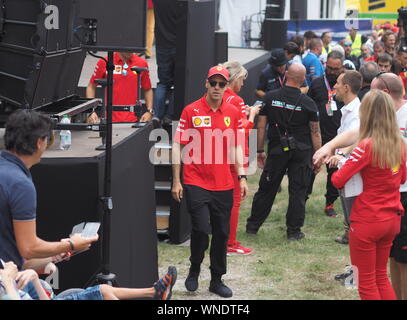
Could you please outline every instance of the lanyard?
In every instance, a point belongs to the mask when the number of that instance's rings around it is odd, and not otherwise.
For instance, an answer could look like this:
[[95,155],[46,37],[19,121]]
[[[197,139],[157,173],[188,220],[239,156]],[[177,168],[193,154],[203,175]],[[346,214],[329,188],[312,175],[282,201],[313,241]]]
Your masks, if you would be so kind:
[[328,91],[328,103],[329,103],[334,99],[332,98],[336,95],[336,91],[332,89],[325,75],[324,74],[324,79],[326,87]]
[[286,79],[286,75],[284,73],[284,76],[282,80],[280,76],[278,76],[278,77],[281,87],[283,87]]

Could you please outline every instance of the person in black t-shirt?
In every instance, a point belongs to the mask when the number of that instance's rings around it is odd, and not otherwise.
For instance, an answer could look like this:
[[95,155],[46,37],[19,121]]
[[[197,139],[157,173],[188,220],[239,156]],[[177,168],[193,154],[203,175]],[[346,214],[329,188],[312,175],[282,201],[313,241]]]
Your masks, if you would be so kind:
[[168,96],[170,100],[169,110],[167,112],[169,118],[172,118],[173,114],[173,96],[170,92],[174,85],[176,52],[176,25],[177,15],[176,11],[177,5],[177,0],[153,0],[154,5],[155,23],[155,38],[158,81],[154,99],[154,117],[163,120],[165,114],[165,102]]
[[273,49],[270,56],[269,63],[266,67],[262,72],[260,76],[258,85],[256,89],[256,95],[260,98],[264,98],[265,94],[269,91],[274,90],[280,88],[284,85],[286,79],[285,78],[286,66],[288,62],[287,56],[285,54],[283,49]]
[[[258,126],[258,164],[260,168],[264,168],[259,184],[259,188],[254,197],[250,216],[247,221],[246,232],[250,234],[256,234],[261,226],[268,216],[272,207],[276,194],[284,175],[287,171],[289,182],[289,203],[286,218],[287,234],[288,240],[299,240],[305,236],[301,231],[305,217],[305,197],[312,171],[311,159],[314,151],[321,147],[321,140],[317,107],[311,98],[301,93],[300,88],[305,79],[306,70],[302,64],[295,63],[290,66],[286,75],[287,81],[284,87],[267,93],[265,97],[265,104],[259,115]],[[267,124],[269,125],[268,136],[269,142],[267,159],[264,151],[265,129]]]
[[[308,96],[312,98],[318,107],[322,139],[322,144],[325,144],[331,140],[337,135],[337,131],[340,125],[342,115],[341,110],[343,103],[336,100],[334,87],[340,74],[344,72],[343,61],[344,63],[344,57],[340,52],[334,51],[328,55],[326,67],[326,72],[325,76],[315,79],[312,84],[308,92]],[[334,168],[329,168],[327,165],[327,171],[328,173],[326,187],[327,190],[325,195],[326,199],[326,204],[325,211],[326,215],[334,217],[337,215],[333,207],[334,202],[339,197],[338,190],[331,184],[331,175],[338,169]],[[315,176],[313,174],[308,192],[308,195],[312,193],[312,189]]]

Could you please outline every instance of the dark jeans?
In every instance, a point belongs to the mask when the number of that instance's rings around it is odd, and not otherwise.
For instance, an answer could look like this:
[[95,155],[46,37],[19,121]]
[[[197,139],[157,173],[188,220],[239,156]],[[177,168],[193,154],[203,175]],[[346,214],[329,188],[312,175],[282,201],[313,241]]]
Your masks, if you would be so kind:
[[311,164],[312,150],[303,150],[305,151],[298,150],[286,152],[276,155],[268,155],[266,165],[261,176],[259,184],[259,188],[254,197],[252,205],[251,216],[247,219],[246,230],[253,232],[257,232],[270,213],[277,192],[285,173],[287,172],[289,184],[288,188],[289,194],[289,202],[286,217],[287,234],[299,233],[303,225],[305,217],[305,198],[312,170]]
[[209,234],[212,233],[210,253],[210,267],[212,278],[219,278],[226,273],[227,264],[226,260],[227,244],[229,233],[229,228],[230,216],[233,203],[233,190],[221,191],[211,191],[192,185],[184,185],[187,207],[191,217],[192,228],[191,237],[191,250],[190,263],[194,267],[200,266],[205,256],[205,252],[209,246]]
[[[332,185],[331,178],[334,172],[338,170],[337,168],[329,168],[328,165],[326,166],[327,170],[326,193],[325,195],[326,201],[326,206],[333,204],[339,196],[338,190]],[[309,186],[308,185],[307,196],[307,200],[309,196],[311,193],[312,195],[312,191],[315,178],[315,174],[313,173],[312,173]]]
[[159,82],[155,91],[154,104],[154,110],[155,116],[161,119],[165,116],[165,104],[167,97],[170,101],[169,106],[167,113],[172,119],[173,113],[173,93],[170,89],[174,86],[176,48],[166,48],[164,49],[156,48],[157,65],[158,69],[157,70]]

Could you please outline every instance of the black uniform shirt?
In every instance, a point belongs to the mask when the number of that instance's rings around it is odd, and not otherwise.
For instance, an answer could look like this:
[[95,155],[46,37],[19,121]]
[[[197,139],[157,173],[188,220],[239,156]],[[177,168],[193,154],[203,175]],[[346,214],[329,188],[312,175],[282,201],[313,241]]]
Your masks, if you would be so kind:
[[281,76],[280,76],[278,72],[274,70],[270,64],[268,64],[264,70],[262,72],[260,76],[259,81],[257,88],[257,90],[261,90],[267,93],[268,91],[275,90],[282,87],[281,86],[285,79]]
[[340,125],[342,114],[340,109],[345,105],[343,103],[338,101],[334,98],[336,102],[337,106],[337,110],[333,112],[333,116],[328,116],[326,106],[328,102],[328,89],[325,83],[324,77],[320,77],[313,81],[308,92],[308,96],[311,97],[316,104],[318,108],[320,121],[320,125],[322,138],[322,143],[324,144],[330,141],[337,135],[337,131]]
[[295,138],[298,149],[304,150],[312,147],[312,142],[310,133],[309,122],[315,122],[319,121],[318,112],[317,107],[312,99],[305,95],[297,88],[285,86],[281,88],[267,93],[265,97],[265,104],[259,115],[267,116],[269,127],[268,131],[269,143],[269,150],[281,146],[280,140],[280,136],[284,136],[287,133]]

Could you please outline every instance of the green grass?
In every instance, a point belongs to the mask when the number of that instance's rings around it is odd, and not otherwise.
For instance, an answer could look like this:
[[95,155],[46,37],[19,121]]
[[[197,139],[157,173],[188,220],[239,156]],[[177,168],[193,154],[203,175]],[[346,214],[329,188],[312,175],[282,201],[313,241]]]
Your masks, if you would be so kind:
[[[257,236],[247,235],[244,231],[246,220],[250,213],[253,195],[257,190],[259,173],[249,178],[250,197],[242,203],[239,221],[238,240],[244,245],[254,249],[253,254],[243,257],[234,256],[228,258],[228,272],[224,277],[225,283],[231,287],[234,293],[233,299],[289,300],[293,299],[314,300],[331,300],[358,299],[357,290],[349,290],[333,279],[336,274],[343,272],[345,265],[350,263],[348,246],[339,244],[334,241],[335,237],[343,233],[343,214],[338,200],[336,204],[336,211],[341,214],[338,218],[329,218],[323,213],[326,173],[319,174],[314,185],[313,194],[307,203],[305,224],[303,230],[306,235],[306,239],[296,242],[288,242],[286,238],[285,216],[288,203],[287,181],[285,177],[282,185],[283,191],[277,195],[271,214],[261,228]],[[174,299],[220,299],[207,291],[210,278],[208,252],[203,264],[200,279],[200,287],[196,293],[187,293],[184,285],[184,281],[187,275],[189,266],[189,246],[176,246],[161,242],[158,247],[160,273],[165,272],[167,265],[175,265],[178,270],[178,280],[174,288]]]

